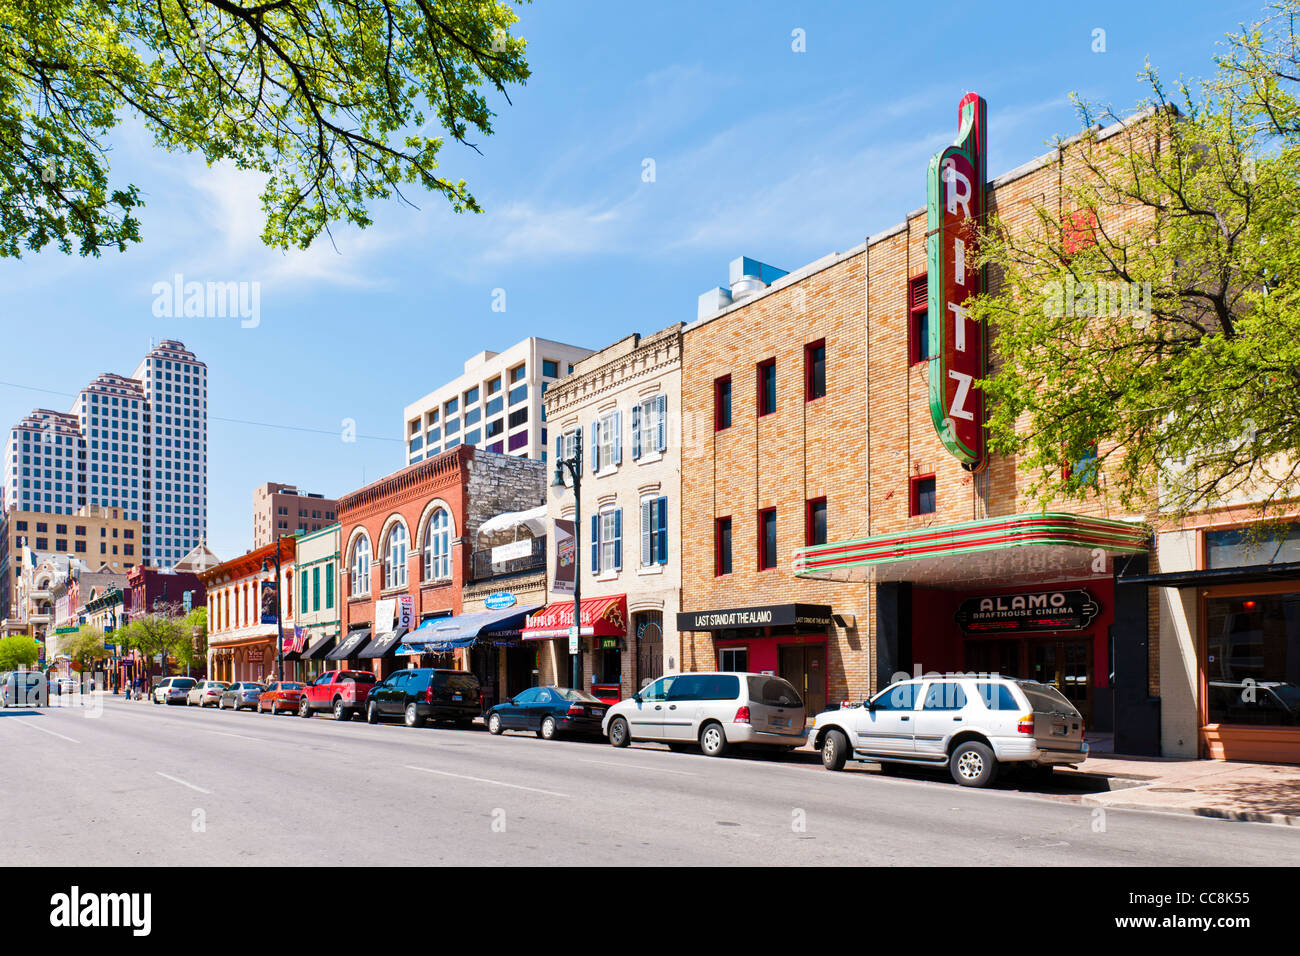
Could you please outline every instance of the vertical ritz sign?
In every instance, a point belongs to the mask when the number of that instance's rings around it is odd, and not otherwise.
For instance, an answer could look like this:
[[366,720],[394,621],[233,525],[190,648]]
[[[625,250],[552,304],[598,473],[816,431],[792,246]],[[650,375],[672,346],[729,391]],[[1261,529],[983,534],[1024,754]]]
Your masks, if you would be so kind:
[[977,228],[984,220],[986,193],[986,102],[977,93],[967,93],[959,104],[959,128],[957,142],[936,154],[929,163],[927,187],[927,240],[929,323],[929,388],[931,420],[944,447],[970,471],[978,471],[986,464],[983,395],[974,383],[986,374],[986,337],[984,325],[970,320],[965,302],[983,290],[983,271],[974,267]]

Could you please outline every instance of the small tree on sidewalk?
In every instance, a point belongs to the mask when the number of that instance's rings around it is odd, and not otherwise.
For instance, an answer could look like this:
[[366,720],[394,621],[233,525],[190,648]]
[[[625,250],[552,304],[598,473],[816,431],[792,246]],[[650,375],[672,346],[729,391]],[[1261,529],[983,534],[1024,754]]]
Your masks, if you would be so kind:
[[39,659],[39,653],[37,643],[32,637],[23,635],[13,635],[0,640],[0,671],[5,671],[33,667]]

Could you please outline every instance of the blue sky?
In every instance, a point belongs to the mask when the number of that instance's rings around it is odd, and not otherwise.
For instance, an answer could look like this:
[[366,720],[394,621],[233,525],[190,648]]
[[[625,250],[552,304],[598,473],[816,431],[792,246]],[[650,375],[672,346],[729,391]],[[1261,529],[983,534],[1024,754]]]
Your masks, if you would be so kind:
[[[1168,77],[1208,74],[1225,32],[1259,17],[1263,2],[949,4],[740,2],[650,4],[542,2],[520,11],[533,78],[497,104],[496,135],[479,140],[482,156],[454,144],[444,147],[442,173],[466,179],[487,212],[457,217],[436,197],[415,195],[416,210],[395,201],[374,207],[375,225],[363,232],[344,229],[305,252],[283,253],[260,246],[259,181],[189,156],[156,153],[139,127],[126,123],[113,140],[113,181],[139,183],[146,198],[141,246],[89,260],[49,253],[0,264],[3,311],[0,420],[6,427],[37,405],[66,410],[76,389],[102,370],[130,374],[153,338],[179,338],[209,366],[209,544],[225,559],[250,548],[252,489],[270,479],[337,496],[402,466],[402,407],[461,372],[466,357],[534,335],[597,348],[623,335],[694,319],[698,294],[726,281],[728,261],[743,253],[788,270],[860,242],[923,203],[927,157],[954,136],[956,104],[968,89],[988,99],[991,178],[1045,151],[1046,141],[1078,131],[1069,93],[1129,110],[1146,92],[1135,78],[1147,57]],[[260,282],[260,326],[242,329],[238,319],[154,318],[151,286],[180,272],[188,279]],[[340,440],[342,420],[355,419],[358,441]],[[492,312],[494,289],[505,289],[506,312]],[[795,29],[804,30],[806,53],[791,50]],[[646,158],[655,160],[655,182],[641,181]],[[1097,28],[1105,31],[1105,53],[1092,52]]]

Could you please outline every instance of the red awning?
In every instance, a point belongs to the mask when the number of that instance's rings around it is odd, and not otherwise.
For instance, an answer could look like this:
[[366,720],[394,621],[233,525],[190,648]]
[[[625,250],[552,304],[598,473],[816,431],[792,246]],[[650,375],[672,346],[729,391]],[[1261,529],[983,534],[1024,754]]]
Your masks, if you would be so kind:
[[[626,636],[628,621],[626,595],[620,594],[586,599],[581,602],[581,636]],[[543,609],[527,618],[522,634],[524,640],[563,638],[568,636],[568,632],[573,623],[573,600],[550,603]]]

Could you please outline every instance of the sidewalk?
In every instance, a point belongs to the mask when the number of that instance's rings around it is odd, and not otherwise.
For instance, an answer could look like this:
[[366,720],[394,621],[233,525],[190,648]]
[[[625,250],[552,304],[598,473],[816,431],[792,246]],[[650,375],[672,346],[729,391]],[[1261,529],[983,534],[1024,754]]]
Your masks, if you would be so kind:
[[1072,778],[1103,778],[1109,789],[1082,796],[1083,805],[1107,808],[1156,810],[1242,821],[1300,826],[1300,766],[1170,758],[1149,758],[1104,754],[1089,758],[1079,770],[1058,770],[1057,775],[1063,784]]

